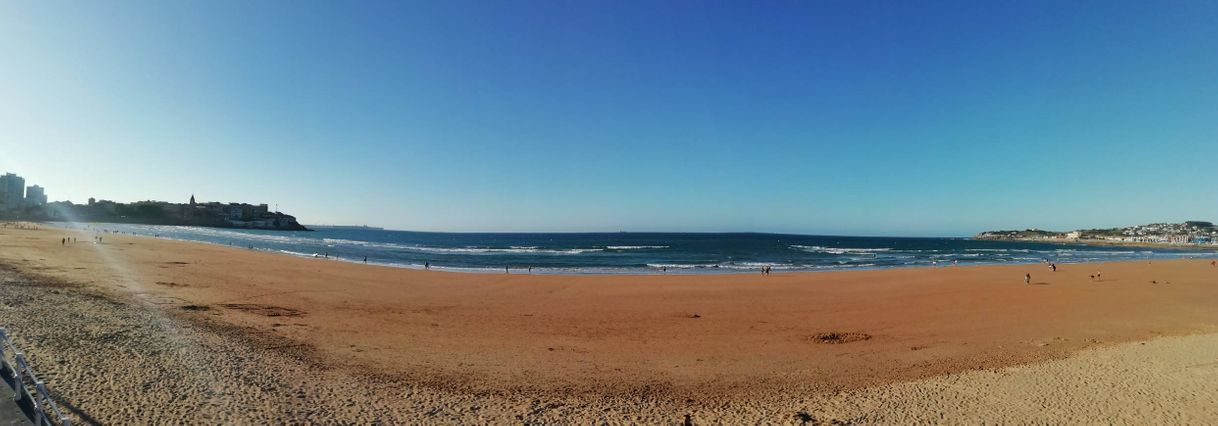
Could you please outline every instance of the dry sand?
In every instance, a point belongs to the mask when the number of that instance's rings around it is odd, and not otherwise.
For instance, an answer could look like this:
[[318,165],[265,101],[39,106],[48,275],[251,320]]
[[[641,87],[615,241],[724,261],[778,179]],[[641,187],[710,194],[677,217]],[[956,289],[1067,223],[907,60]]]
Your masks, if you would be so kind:
[[[469,423],[532,422],[675,423],[688,413],[699,423],[850,421],[860,422],[1214,422],[1217,350],[1218,310],[1218,270],[1199,260],[1066,265],[1053,274],[1042,265],[964,267],[761,275],[687,276],[544,276],[447,273],[407,270],[292,257],[212,245],[106,234],[104,244],[92,244],[92,235],[57,229],[0,231],[0,263],[6,265],[0,320],[16,335],[62,400],[86,419],[113,422],[417,422]],[[60,246],[64,235],[76,235],[79,243]],[[1021,282],[1026,272],[1033,274],[1033,286]],[[1087,278],[1102,270],[1101,282]]]

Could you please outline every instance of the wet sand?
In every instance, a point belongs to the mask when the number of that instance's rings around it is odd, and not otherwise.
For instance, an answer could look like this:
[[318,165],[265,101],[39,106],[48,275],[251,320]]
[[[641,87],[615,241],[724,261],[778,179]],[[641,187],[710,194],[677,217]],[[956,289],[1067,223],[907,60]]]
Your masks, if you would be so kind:
[[[46,381],[86,415],[102,420],[191,421],[258,421],[296,419],[323,422],[679,422],[686,413],[699,422],[904,421],[1036,421],[1043,412],[1017,408],[1036,396],[1037,376],[1056,369],[1074,373],[1045,388],[1059,401],[1081,400],[1120,379],[1085,357],[1103,356],[1137,373],[1138,381],[1121,389],[1133,398],[1151,389],[1178,402],[1213,403],[1213,380],[1183,385],[1151,370],[1152,362],[1204,361],[1218,332],[1218,269],[1201,260],[1064,265],[1055,274],[1042,265],[987,266],[761,275],[665,276],[543,276],[430,272],[293,257],[214,245],[105,234],[103,244],[92,244],[92,234],[74,234],[80,242],[62,247],[59,239],[72,232],[0,229],[0,262],[7,266],[5,287],[3,321],[20,338],[28,338],[37,368],[45,363],[57,377]],[[1151,401],[1148,409],[1119,411],[1120,405],[1059,406],[1054,412],[1078,421],[1171,420],[1167,403]],[[975,398],[961,398],[971,386],[990,392],[1009,375],[1012,389],[982,409]],[[124,405],[117,389],[137,385],[155,395]],[[1137,358],[1146,346],[1180,356]],[[1213,412],[1198,408],[1182,419],[1214,420]],[[1023,273],[1032,273],[1032,285],[1023,284]]]

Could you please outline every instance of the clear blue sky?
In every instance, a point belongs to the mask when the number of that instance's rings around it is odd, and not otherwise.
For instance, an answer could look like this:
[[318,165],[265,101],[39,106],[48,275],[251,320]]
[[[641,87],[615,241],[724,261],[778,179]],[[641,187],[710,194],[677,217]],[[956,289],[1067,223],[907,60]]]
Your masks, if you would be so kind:
[[1218,2],[1063,2],[1059,1],[871,2],[836,1],[740,2],[673,1],[167,2],[11,1],[0,6],[0,167],[46,187],[51,199],[84,202],[89,196],[124,201],[145,199],[268,202],[308,223],[374,224],[398,229],[468,231],[760,231],[878,235],[966,235],[989,228],[1037,227],[1059,229],[1218,217]]

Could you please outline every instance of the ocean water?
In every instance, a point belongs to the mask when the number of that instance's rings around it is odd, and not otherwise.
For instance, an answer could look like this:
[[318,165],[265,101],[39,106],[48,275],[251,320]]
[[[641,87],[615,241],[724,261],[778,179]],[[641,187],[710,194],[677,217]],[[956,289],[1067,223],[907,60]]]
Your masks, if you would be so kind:
[[329,259],[371,263],[419,269],[429,262],[433,269],[478,272],[502,272],[506,266],[517,272],[549,273],[582,274],[692,273],[756,273],[765,265],[776,271],[812,271],[985,264],[1034,263],[1049,261],[1060,263],[1196,257],[1218,258],[1218,252],[1189,248],[1170,249],[1160,248],[1106,247],[1063,244],[975,240],[959,238],[911,238],[820,236],[743,233],[441,233],[318,227],[314,232],[291,232],[148,225],[94,223],[58,223],[54,226],[220,244],[297,256],[329,255]]

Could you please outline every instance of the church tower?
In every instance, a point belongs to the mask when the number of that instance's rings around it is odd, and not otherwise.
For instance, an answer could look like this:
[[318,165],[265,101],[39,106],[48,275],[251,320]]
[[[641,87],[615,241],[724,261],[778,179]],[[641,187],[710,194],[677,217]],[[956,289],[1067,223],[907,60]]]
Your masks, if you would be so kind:
[[191,206],[195,206],[196,204],[195,196],[192,194],[190,198],[189,205]]

